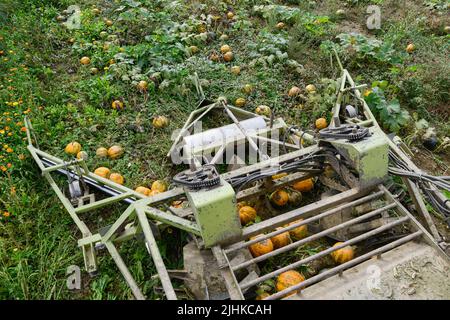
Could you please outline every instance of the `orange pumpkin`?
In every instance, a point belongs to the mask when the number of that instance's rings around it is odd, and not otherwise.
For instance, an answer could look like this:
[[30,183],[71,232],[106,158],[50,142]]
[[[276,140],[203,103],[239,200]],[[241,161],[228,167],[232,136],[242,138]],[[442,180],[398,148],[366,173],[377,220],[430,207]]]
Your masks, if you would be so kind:
[[[341,264],[345,263],[353,259],[354,255],[354,251],[352,247],[351,246],[347,246],[332,252],[331,255],[333,259],[336,263]],[[333,247],[336,247],[342,244],[342,242],[338,242],[333,245]]]
[[[284,290],[290,287],[298,284],[304,281],[305,280],[304,276],[300,273],[294,270],[289,270],[279,275],[276,282],[276,290],[279,292]],[[298,291],[294,291],[295,294]]]
[[[272,241],[269,239],[267,239],[253,244],[249,246],[249,249],[253,257],[257,257],[268,253],[272,251],[273,251],[274,247]],[[251,238],[251,240],[262,236],[264,235],[258,235],[256,236]]]
[[120,157],[124,152],[123,148],[117,145],[113,145],[115,146],[110,147],[107,151],[108,156],[112,159],[116,159]]
[[224,54],[228,52],[231,52],[231,47],[228,45],[223,45],[220,49],[221,53]]
[[277,190],[271,194],[270,199],[272,202],[273,203],[278,206],[283,206],[287,204],[289,200],[289,194],[284,189],[281,189]]
[[65,151],[67,154],[76,155],[81,151],[81,146],[77,141],[76,143],[75,141],[70,143],[65,147]]
[[295,97],[299,95],[301,91],[302,90],[298,87],[295,86],[293,87],[289,90],[288,95],[290,97]]
[[239,209],[239,214],[240,220],[242,225],[245,225],[255,220],[257,214],[255,209],[249,206],[243,206],[243,207]]
[[152,191],[165,192],[167,189],[167,183],[164,181],[161,180],[157,180],[153,182],[151,187]]
[[310,178],[308,179],[299,181],[295,183],[294,182],[293,188],[298,191],[302,192],[306,192],[311,191],[314,187],[314,183],[312,178]]
[[96,156],[101,157],[107,157],[108,155],[108,150],[106,148],[102,147],[101,147],[96,150]]
[[223,57],[224,61],[229,62],[231,62],[234,58],[234,56],[232,52],[228,52],[224,54]]
[[[299,240],[305,238],[308,234],[308,228],[306,224],[304,225],[302,225],[289,231],[291,237],[297,240]],[[299,220],[289,223],[288,226],[291,225],[301,222],[304,219],[299,219]]]
[[[272,242],[275,249],[277,249],[285,246],[291,243],[291,239],[288,231],[286,231],[270,238]],[[278,228],[275,229],[278,230],[283,229],[280,227]]]
[[328,126],[327,122],[325,118],[320,118],[315,121],[315,127],[319,130],[326,128]]
[[135,191],[142,194],[146,196],[149,196],[151,192],[151,189],[141,186],[140,186],[136,188]]
[[123,176],[118,173],[111,173],[109,177],[110,180],[118,184],[122,185],[124,184],[124,180]]
[[99,176],[104,178],[108,178],[109,177],[111,172],[110,171],[108,168],[104,167],[100,167],[96,169],[95,168],[94,174],[98,175]]

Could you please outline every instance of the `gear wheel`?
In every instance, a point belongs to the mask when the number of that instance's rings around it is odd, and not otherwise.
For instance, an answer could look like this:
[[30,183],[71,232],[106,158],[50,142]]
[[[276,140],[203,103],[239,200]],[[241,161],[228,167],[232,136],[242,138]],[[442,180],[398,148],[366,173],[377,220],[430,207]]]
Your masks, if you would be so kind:
[[369,135],[370,133],[368,128],[361,127],[357,125],[344,124],[337,127],[330,127],[323,129],[319,132],[320,138],[325,139],[347,139],[350,141],[357,141],[362,139]]
[[176,184],[187,187],[191,190],[197,190],[209,188],[212,188],[220,184],[220,177],[214,165],[207,165],[195,170],[186,170],[177,174],[173,178],[173,180]]

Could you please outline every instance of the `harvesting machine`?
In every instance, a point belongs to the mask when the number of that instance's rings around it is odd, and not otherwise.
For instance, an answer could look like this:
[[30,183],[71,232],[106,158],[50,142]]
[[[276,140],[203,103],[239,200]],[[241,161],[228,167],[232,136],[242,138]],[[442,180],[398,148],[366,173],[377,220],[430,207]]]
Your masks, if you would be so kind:
[[[449,260],[446,242],[436,228],[425,201],[447,217],[450,212],[450,204],[440,191],[449,189],[449,177],[434,177],[423,172],[411,161],[407,148],[397,136],[387,136],[381,129],[361,95],[362,85],[356,85],[349,73],[339,64],[341,69],[331,121],[327,128],[315,132],[304,130],[272,115],[261,116],[227,104],[225,98],[209,104],[203,100],[185,123],[168,154],[175,164],[186,164],[186,169],[173,177],[172,189],[149,197],[92,173],[83,159],[74,159],[68,162],[40,150],[30,121],[26,119],[29,150],[43,174],[80,231],[78,245],[83,252],[86,271],[92,275],[98,273],[97,252],[106,248],[122,274],[136,299],[146,299],[119,253],[121,243],[130,239],[141,239],[152,258],[166,299],[178,299],[181,293],[172,282],[181,280],[190,293],[197,299],[253,299],[260,290],[266,291],[264,299],[307,299],[450,298]],[[183,270],[167,270],[156,241],[163,226],[180,229],[187,233],[189,241],[183,248]],[[306,179],[313,179],[316,187],[297,201],[281,208],[273,205],[267,195]],[[82,219],[83,215],[119,202],[126,203],[128,207],[112,224],[94,231]],[[308,235],[260,255],[251,254],[250,246],[303,226],[307,227]],[[305,280],[274,291],[273,284],[279,275],[290,270],[302,270]],[[239,208],[244,201],[256,206],[260,219],[243,227],[238,216]],[[213,113],[220,114],[229,120],[229,124],[195,133],[198,123]],[[329,259],[332,253],[349,246],[355,248],[355,256],[341,264]],[[66,175],[68,185],[61,189],[52,177],[54,173]],[[197,84],[198,91],[203,98],[202,88]],[[174,200],[183,205],[174,206]]]

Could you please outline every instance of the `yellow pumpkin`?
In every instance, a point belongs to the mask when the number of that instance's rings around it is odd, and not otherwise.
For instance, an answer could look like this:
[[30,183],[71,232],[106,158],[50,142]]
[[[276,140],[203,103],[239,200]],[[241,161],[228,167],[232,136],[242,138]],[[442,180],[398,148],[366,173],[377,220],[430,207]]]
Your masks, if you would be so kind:
[[[275,250],[276,249],[277,249],[285,246],[291,243],[291,240],[290,235],[288,231],[286,231],[270,238],[273,244]],[[278,228],[275,229],[277,230],[281,230],[282,228],[280,227]]]
[[144,80],[143,80],[139,81],[139,82],[137,86],[138,90],[142,92],[147,91],[148,87],[148,82]]
[[247,206],[243,206],[243,207],[239,209],[239,217],[242,225],[245,225],[255,220],[257,214],[255,209],[253,207]]
[[153,182],[151,187],[152,191],[157,190],[155,191],[161,192],[165,192],[167,189],[167,183],[165,181],[159,180],[157,180]]
[[196,46],[191,46],[190,45],[189,50],[191,54],[195,54],[199,52],[199,48]]
[[116,110],[121,109],[123,109],[124,105],[122,101],[118,100],[116,100],[112,102],[112,108]]
[[75,141],[70,143],[65,147],[65,151],[67,154],[76,155],[81,151],[81,146],[77,141],[76,143]]
[[289,90],[288,95],[290,97],[295,97],[299,95],[301,91],[302,90],[298,87],[294,86]]
[[241,107],[245,106],[246,102],[247,101],[243,98],[239,98],[237,99],[236,99],[235,103],[236,107]]
[[325,118],[320,118],[315,121],[315,127],[319,130],[326,128],[328,126],[327,122]]
[[[305,238],[308,234],[308,228],[306,224],[288,231],[291,237],[297,240],[299,240]],[[288,226],[301,222],[304,219],[299,219],[299,220],[289,223]]]
[[113,145],[115,146],[110,147],[107,151],[108,156],[112,159],[116,159],[120,157],[124,152],[123,148],[117,145]]
[[151,191],[149,195],[149,196],[153,196],[157,194],[160,194],[162,192],[158,190],[151,190]]
[[96,150],[96,156],[101,157],[107,157],[108,155],[108,150],[106,148],[102,147],[101,147]]
[[280,189],[275,191],[271,194],[270,199],[272,202],[273,203],[278,206],[283,206],[287,204],[289,200],[289,195],[284,189]]
[[211,61],[218,62],[220,59],[219,55],[216,54],[218,53],[213,52],[210,56],[209,58]]
[[234,56],[232,52],[228,52],[224,54],[223,57],[224,61],[229,62],[231,62],[234,58]]
[[406,50],[408,53],[412,53],[415,49],[415,45],[411,43],[407,45]]
[[[249,249],[253,257],[257,257],[266,254],[270,252],[274,249],[272,241],[269,239],[267,239],[253,244],[249,246]],[[259,236],[252,237],[251,240],[263,236],[261,235],[257,235]]]
[[[352,247],[351,246],[347,246],[332,252],[331,255],[333,259],[336,263],[341,264],[345,263],[353,259],[354,255],[354,251]],[[344,243],[338,242],[333,245],[333,247],[336,247]]]
[[[277,278],[276,285],[276,290],[279,292],[284,290],[290,287],[298,284],[304,281],[305,280],[304,276],[300,273],[294,270],[290,270],[280,274]],[[298,292],[294,291],[294,294]]]
[[255,113],[259,115],[264,115],[262,116],[270,117],[271,113],[271,108],[265,105],[260,105],[255,109]]
[[274,175],[271,177],[273,181],[274,180],[280,179],[288,175],[287,173],[280,173],[275,175]]
[[305,87],[305,88],[308,93],[315,93],[316,91],[316,87],[312,84],[310,84]]
[[157,116],[153,119],[152,123],[155,128],[162,128],[166,127],[169,123],[169,121],[167,117],[163,116]]
[[142,194],[146,196],[149,196],[151,192],[151,189],[141,186],[140,186],[136,188],[135,191]]
[[298,191],[302,192],[306,192],[311,191],[314,187],[314,183],[312,178],[307,179],[303,180],[297,182],[293,184],[293,188]]
[[104,178],[108,178],[109,177],[111,172],[110,171],[108,168],[104,167],[100,167],[96,169],[95,168],[94,174],[98,175],[99,176]]
[[231,47],[228,45],[225,45],[221,46],[220,50],[222,54],[224,54],[231,51]]
[[111,173],[109,177],[110,180],[118,184],[122,185],[124,184],[124,180],[123,176],[118,173]]
[[279,29],[284,29],[286,26],[284,22],[279,22],[278,24],[277,22],[276,28]]
[[231,72],[235,75],[239,75],[241,71],[241,68],[238,66],[235,66],[231,67]]
[[83,151],[81,151],[77,153],[76,158],[79,159],[87,160],[88,159],[88,155],[87,152]]
[[231,11],[230,10],[227,14],[227,18],[231,20],[232,19],[234,18],[234,13]]
[[246,94],[250,94],[253,90],[253,86],[250,84],[245,84],[243,88],[242,87],[242,91]]
[[90,64],[90,62],[91,62],[89,57],[84,56],[84,57],[81,58],[80,61],[81,64],[86,65]]

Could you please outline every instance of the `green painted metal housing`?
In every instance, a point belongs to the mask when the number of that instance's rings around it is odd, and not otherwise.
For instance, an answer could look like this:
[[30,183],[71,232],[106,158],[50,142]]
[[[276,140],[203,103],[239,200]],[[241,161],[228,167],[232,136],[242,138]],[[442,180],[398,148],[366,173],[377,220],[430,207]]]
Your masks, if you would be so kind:
[[369,131],[373,134],[371,136],[362,140],[354,142],[350,142],[345,139],[328,140],[339,152],[347,160],[351,163],[355,171],[359,173],[359,187],[363,189],[370,187],[383,182],[388,176],[388,159],[389,145],[386,137],[382,131],[376,127],[371,127]]
[[195,218],[200,228],[205,247],[209,247],[230,241],[239,237],[242,233],[242,229],[237,211],[236,200],[236,196],[234,191],[230,184],[222,179],[220,186],[207,190],[191,191],[186,189],[186,193],[190,204],[193,209]]

